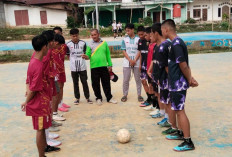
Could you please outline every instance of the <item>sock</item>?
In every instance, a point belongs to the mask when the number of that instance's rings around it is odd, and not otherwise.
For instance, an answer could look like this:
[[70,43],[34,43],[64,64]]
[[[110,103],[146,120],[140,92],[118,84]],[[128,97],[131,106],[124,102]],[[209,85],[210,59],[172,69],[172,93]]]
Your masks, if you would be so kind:
[[49,130],[47,129],[45,129],[46,141],[48,141],[49,137]]
[[53,112],[53,115],[57,115],[59,113],[57,112]]
[[178,133],[182,136],[183,136],[183,131],[178,129]]
[[164,117],[168,119],[169,119],[169,117],[167,113],[166,112]]
[[171,127],[173,128],[172,129],[177,130],[179,129],[175,128]]
[[62,107],[63,101],[62,99],[61,101],[58,106],[58,107]]
[[148,94],[148,100],[149,102],[152,101],[152,94]]
[[192,143],[191,138],[192,137],[187,137],[183,139],[185,140],[185,141],[189,143]]
[[160,110],[160,114],[164,115],[165,114],[165,110]]

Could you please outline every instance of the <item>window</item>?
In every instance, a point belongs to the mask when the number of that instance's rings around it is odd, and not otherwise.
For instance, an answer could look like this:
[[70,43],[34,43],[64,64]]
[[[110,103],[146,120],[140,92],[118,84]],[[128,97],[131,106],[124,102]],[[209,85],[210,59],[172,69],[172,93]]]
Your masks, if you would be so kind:
[[221,8],[218,8],[218,17],[221,17]]
[[230,13],[232,13],[232,6],[230,9]]
[[193,18],[200,18],[201,16],[201,9],[194,9],[193,12]]

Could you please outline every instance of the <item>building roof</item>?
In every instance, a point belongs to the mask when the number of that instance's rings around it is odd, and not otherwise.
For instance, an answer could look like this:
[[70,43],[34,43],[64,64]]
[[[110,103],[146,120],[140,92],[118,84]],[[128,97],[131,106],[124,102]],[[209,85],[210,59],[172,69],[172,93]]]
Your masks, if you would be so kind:
[[27,4],[32,4],[30,5],[37,4],[44,4],[59,3],[70,3],[77,4],[81,2],[81,0],[5,0],[3,1],[10,2],[17,2]]

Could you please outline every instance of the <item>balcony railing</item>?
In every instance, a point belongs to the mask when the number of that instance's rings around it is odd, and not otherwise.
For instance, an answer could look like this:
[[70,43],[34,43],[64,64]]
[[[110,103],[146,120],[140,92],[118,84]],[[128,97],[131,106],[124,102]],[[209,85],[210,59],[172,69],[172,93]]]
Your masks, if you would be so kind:
[[[98,3],[102,3],[111,2],[122,2],[122,0],[97,0]],[[96,3],[96,0],[81,0],[81,3]]]

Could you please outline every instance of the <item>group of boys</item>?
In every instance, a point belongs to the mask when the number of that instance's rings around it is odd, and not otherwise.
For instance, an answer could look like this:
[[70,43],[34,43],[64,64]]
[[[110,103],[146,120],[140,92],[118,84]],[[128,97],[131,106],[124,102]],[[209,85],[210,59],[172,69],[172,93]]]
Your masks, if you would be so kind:
[[114,33],[114,37],[115,39],[118,35],[118,37],[121,36],[122,38],[122,24],[119,20],[118,25],[115,20],[114,20],[112,24],[112,32]]
[[153,27],[144,28],[143,26],[139,26],[137,32],[138,36],[135,35],[134,30],[134,24],[127,24],[125,28],[128,36],[123,39],[121,48],[123,51],[124,56],[123,67],[123,92],[124,94],[120,101],[124,102],[127,101],[130,77],[133,72],[136,83],[138,97],[138,101],[142,101],[141,92],[141,81],[148,98],[141,103],[140,107],[144,107],[146,111],[153,111],[149,114],[154,118],[164,118],[156,124],[169,129],[162,131],[162,135],[166,135],[166,139],[171,140],[182,140],[184,141],[173,149],[176,151],[183,151],[194,150],[195,148],[190,136],[190,124],[184,109],[187,91],[190,86],[194,87],[198,86],[197,81],[192,77],[188,59],[188,51],[184,42],[176,33],[176,26],[174,20],[168,19],[162,23],[156,23],[151,26]]

